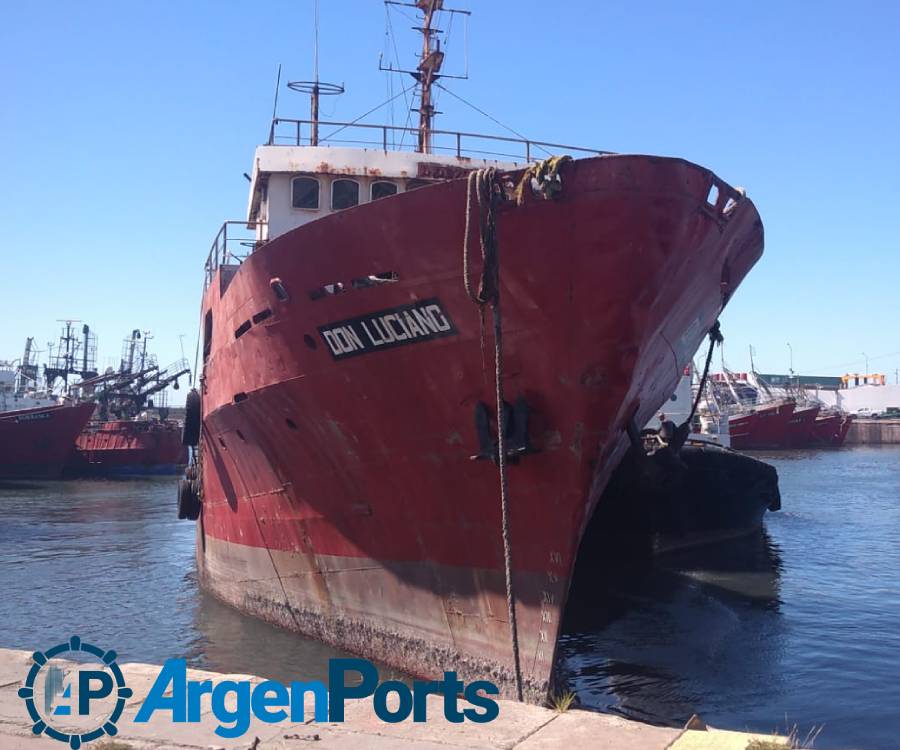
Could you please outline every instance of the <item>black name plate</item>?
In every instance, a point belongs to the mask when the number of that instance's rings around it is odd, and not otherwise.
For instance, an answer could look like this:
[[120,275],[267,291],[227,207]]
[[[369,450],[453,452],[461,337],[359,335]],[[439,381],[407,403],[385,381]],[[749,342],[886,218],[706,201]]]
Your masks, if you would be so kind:
[[399,307],[382,310],[361,316],[321,326],[317,329],[335,360],[409,344],[413,344],[457,334],[457,330],[438,299],[428,299]]

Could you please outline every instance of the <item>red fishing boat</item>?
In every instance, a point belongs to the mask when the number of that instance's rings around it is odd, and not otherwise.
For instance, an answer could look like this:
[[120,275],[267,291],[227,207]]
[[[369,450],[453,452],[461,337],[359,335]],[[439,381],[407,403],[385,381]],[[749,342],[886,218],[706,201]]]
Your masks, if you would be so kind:
[[779,449],[787,447],[787,439],[789,424],[795,410],[795,404],[791,401],[767,403],[747,408],[736,414],[729,416],[728,422],[731,447],[738,450],[754,450]]
[[76,438],[88,422],[96,406],[93,402],[69,403],[0,412],[0,479],[19,478],[57,478],[74,452]]
[[813,444],[813,436],[815,431],[817,419],[821,406],[816,405],[812,406],[797,406],[787,423],[787,429],[785,435],[784,448],[805,448]]
[[88,326],[84,324],[80,337],[73,321],[65,321],[58,344],[50,347],[51,352],[41,377],[32,338],[27,339],[22,357],[16,361],[0,361],[0,478],[57,478],[74,452],[76,438],[93,414],[96,404],[91,401],[78,402],[69,397],[69,377],[76,375],[81,377],[94,375],[94,361],[96,350],[96,338]]
[[[629,445],[628,431],[656,415],[736,288],[763,252],[763,225],[752,202],[707,169],[677,158],[607,154],[513,139],[480,140],[522,156],[489,161],[464,152],[472,134],[433,130],[431,94],[444,55],[435,43],[437,0],[417,0],[425,46],[417,71],[420,123],[412,132],[416,152],[390,149],[406,129],[376,126],[377,146],[355,149],[323,143],[315,115],[322,82],[292,85],[314,91],[312,121],[275,119],[268,143],[255,151],[246,224],[257,233],[249,246],[235,243],[234,224],[225,224],[209,256],[201,313],[203,374],[199,391],[187,400],[186,442],[200,436],[197,458],[180,489],[181,515],[196,518],[200,583],[221,599],[250,614],[420,676],[433,677],[453,668],[464,678],[492,678],[507,693],[541,701],[550,687],[557,636],[580,541],[610,475]],[[537,151],[582,155],[532,163]],[[353,124],[337,124],[343,140]]]
[[833,447],[841,447],[844,443],[853,419],[853,415],[829,412],[819,416],[815,422],[811,440],[814,445],[821,445]]
[[65,472],[70,475],[112,476],[167,474],[178,474],[188,462],[188,452],[181,439],[181,424],[168,418],[168,410],[165,405],[167,387],[178,387],[179,378],[189,377],[190,370],[185,360],[180,360],[165,368],[159,367],[155,357],[147,352],[149,333],[135,329],[124,342],[119,368],[82,381],[77,387],[98,402],[98,421],[90,425],[78,436],[75,452]]
[[184,468],[188,460],[187,448],[182,445],[181,425],[173,420],[138,419],[134,420],[114,420],[89,426],[76,439],[76,452],[70,467],[71,473],[108,476],[167,474],[176,474]]

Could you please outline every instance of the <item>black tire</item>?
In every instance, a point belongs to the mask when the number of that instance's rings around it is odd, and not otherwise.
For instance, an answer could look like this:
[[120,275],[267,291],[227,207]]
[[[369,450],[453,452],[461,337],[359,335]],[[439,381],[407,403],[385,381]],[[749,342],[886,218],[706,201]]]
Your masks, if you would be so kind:
[[201,508],[201,504],[192,482],[185,480],[179,480],[178,487],[178,518],[183,520],[185,519],[195,521],[199,518]]
[[182,445],[194,447],[198,445],[201,431],[201,398],[199,393],[196,389],[192,389],[187,395],[185,405],[185,412],[182,435]]

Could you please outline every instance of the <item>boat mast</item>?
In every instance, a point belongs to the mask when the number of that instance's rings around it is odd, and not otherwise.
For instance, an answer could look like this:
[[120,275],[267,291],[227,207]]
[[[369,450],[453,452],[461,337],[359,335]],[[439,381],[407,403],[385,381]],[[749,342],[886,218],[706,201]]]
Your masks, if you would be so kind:
[[418,151],[422,153],[431,153],[433,123],[436,112],[432,100],[432,85],[439,77],[444,55],[440,48],[439,31],[432,26],[435,12],[442,10],[443,0],[416,0],[415,5],[423,14],[423,24],[418,30],[422,33],[423,39],[422,53],[417,68],[417,78],[420,89]]
[[419,108],[410,110],[419,113],[419,119],[417,151],[428,154],[434,149],[432,141],[434,118],[439,113],[435,110],[432,88],[440,78],[468,79],[467,52],[466,56],[466,72],[462,75],[448,75],[441,72],[444,58],[439,35],[445,32],[434,25],[439,13],[458,14],[468,18],[470,11],[444,7],[443,0],[415,0],[409,3],[402,0],[384,0],[386,6],[400,6],[414,8],[421,12],[423,17],[421,25],[412,28],[422,34],[422,49],[416,70],[407,70],[379,64],[379,69],[393,73],[402,73],[411,75],[416,81],[419,92]]

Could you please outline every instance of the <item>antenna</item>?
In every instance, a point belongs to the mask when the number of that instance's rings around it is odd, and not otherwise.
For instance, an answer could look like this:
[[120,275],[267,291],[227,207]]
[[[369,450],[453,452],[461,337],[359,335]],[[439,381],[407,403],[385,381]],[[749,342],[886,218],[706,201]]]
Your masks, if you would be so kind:
[[281,75],[282,66],[279,62],[277,73],[276,83],[274,95],[273,110],[272,120],[274,121],[277,116],[277,108],[279,92]]
[[288,88],[298,92],[310,94],[311,106],[311,123],[310,146],[318,146],[319,106],[319,97],[323,95],[335,95],[344,93],[345,89],[343,84],[335,84],[320,82],[319,77],[318,52],[319,42],[319,0],[314,0],[315,15],[314,34],[313,81],[292,81],[287,83]]

